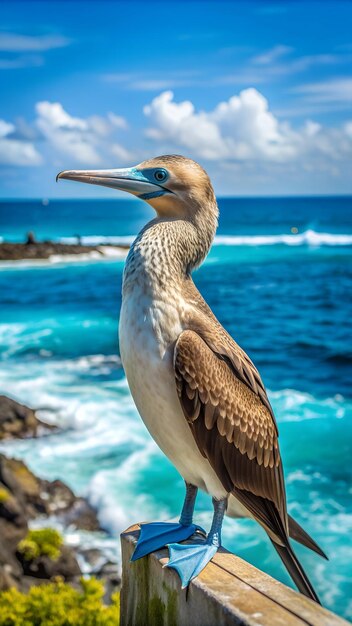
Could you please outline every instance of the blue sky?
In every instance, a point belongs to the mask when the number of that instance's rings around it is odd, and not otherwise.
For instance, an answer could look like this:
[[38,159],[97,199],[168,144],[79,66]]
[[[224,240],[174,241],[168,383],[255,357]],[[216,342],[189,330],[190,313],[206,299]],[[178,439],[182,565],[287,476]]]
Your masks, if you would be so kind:
[[164,153],[180,153],[195,158],[208,170],[219,195],[352,194],[352,4],[348,2],[161,2],[86,2],[2,2],[0,37],[0,70],[2,90],[0,105],[0,197],[19,197],[112,196],[114,191],[78,185],[55,185],[55,175],[60,169],[120,167],[136,164],[146,158]]

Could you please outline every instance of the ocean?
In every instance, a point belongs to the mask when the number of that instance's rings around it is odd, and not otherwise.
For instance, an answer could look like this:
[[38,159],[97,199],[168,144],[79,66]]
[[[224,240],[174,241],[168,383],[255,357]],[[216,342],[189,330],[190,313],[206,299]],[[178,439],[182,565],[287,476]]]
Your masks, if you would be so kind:
[[[267,387],[278,422],[286,480],[289,512],[307,529],[331,558],[328,563],[296,544],[295,548],[325,606],[352,620],[352,395],[351,391],[352,365],[352,197],[305,198],[219,199],[220,221],[217,239],[204,265],[193,275],[196,284],[223,325],[254,360]],[[35,472],[48,479],[61,478],[98,508],[100,521],[110,534],[100,540],[107,550],[117,553],[119,532],[134,522],[178,517],[185,489],[181,478],[152,441],[134,407],[120,361],[117,338],[123,259],[85,260],[70,262],[56,258],[54,263],[0,264],[0,391],[40,410],[38,414],[62,427],[59,433],[37,439],[2,443],[1,450],[24,459]],[[73,241],[79,234],[84,242],[129,242],[153,213],[142,201],[119,200],[11,201],[0,203],[0,236],[5,240],[23,240],[26,232],[33,229],[38,239]],[[292,584],[263,531],[252,520],[225,520],[223,542],[227,548],[287,584]],[[201,493],[197,501],[196,521],[208,529],[211,518],[211,500]],[[67,539],[73,542],[78,539],[73,532]]]

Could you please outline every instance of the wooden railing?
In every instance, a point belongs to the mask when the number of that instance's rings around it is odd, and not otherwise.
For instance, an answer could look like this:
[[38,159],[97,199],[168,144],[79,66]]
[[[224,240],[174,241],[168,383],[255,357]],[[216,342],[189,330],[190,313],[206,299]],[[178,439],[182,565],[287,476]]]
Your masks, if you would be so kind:
[[132,563],[129,561],[139,534],[139,526],[133,526],[121,534],[122,559],[121,626],[314,626],[348,626],[347,622],[264,573],[228,551],[221,549],[198,577],[191,582],[188,590],[182,590],[179,578],[175,571],[162,567],[167,561],[168,550],[163,549]]

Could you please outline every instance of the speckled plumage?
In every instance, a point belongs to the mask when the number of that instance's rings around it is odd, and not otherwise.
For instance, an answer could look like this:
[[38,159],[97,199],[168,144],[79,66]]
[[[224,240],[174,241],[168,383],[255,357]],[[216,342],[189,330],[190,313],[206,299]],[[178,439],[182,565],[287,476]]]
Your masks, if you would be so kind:
[[[289,535],[324,557],[319,547],[287,513],[284,479],[278,443],[278,431],[274,415],[259,373],[250,359],[219,323],[193,283],[190,272],[205,259],[217,229],[218,210],[212,186],[206,173],[197,163],[184,157],[171,155],[145,161],[134,168],[91,172],[65,171],[60,177],[121,188],[141,196],[156,210],[157,217],[144,227],[133,244],[127,257],[123,282],[123,296],[119,328],[121,356],[132,395],[138,410],[153,438],[188,483],[204,490],[218,500],[228,500],[227,513],[231,516],[251,515],[263,526],[299,589],[308,596],[317,600],[316,594],[290,546]],[[152,176],[159,171],[160,177],[152,184]]]
[[[122,358],[132,393],[141,414],[153,437],[185,478],[216,497],[232,493],[246,509],[233,503],[231,508],[237,513],[254,515],[235,493],[236,485],[244,485],[253,474],[245,466],[238,467],[239,475],[230,477],[221,458],[221,447],[231,444],[230,462],[238,464],[244,454],[248,463],[254,461],[256,483],[246,486],[261,496],[270,495],[281,512],[287,528],[285,497],[277,438],[277,430],[261,379],[250,360],[225,331],[213,315],[196,288],[190,276],[182,272],[181,258],[188,227],[177,222],[153,221],[139,236],[130,251],[125,268],[123,290],[123,302],[120,321],[120,342]],[[216,459],[211,458],[211,448],[202,446],[201,442],[208,433],[218,441]],[[186,441],[190,441],[194,458],[192,472],[185,471]],[[159,402],[170,421],[157,415]],[[182,411],[192,428],[186,431]],[[202,466],[199,477],[195,476],[197,466]],[[196,404],[197,412],[188,409]],[[193,391],[193,403],[188,400]],[[172,436],[166,436],[170,429]]]
[[158,444],[186,480],[218,498],[229,496],[228,515],[251,515],[264,527],[301,590],[309,595],[313,594],[302,569],[297,564],[288,541],[289,531],[301,542],[320,553],[319,548],[287,514],[284,480],[278,442],[278,428],[261,377],[250,359],[222,327],[196,288],[190,275],[193,268],[205,258],[214,235],[217,222],[217,209],[214,195],[208,192],[208,201],[201,205],[189,199],[188,213],[165,218],[165,211],[158,211],[162,198],[150,202],[160,215],[143,229],[131,249],[125,266],[120,332],[121,354],[130,388],[138,409],[147,427]]

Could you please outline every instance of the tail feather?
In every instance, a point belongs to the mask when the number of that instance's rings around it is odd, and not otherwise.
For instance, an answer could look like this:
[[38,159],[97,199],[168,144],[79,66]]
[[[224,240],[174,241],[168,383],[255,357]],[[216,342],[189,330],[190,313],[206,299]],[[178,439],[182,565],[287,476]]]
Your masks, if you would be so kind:
[[289,533],[290,537],[306,547],[310,549],[318,554],[322,557],[328,560],[328,557],[318,545],[303,528],[299,525],[297,521],[293,519],[290,515],[288,515]]
[[278,553],[287,570],[301,593],[319,604],[321,604],[319,599],[304,570],[293,551],[293,550],[289,543],[284,546],[279,545],[272,540],[273,545]]

